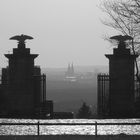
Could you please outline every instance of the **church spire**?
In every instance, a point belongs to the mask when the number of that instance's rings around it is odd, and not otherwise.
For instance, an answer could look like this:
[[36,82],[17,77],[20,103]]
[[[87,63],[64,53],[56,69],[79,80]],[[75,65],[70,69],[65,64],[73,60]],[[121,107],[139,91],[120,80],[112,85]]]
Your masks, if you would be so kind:
[[73,63],[72,61],[71,68],[71,74],[74,75],[74,68]]

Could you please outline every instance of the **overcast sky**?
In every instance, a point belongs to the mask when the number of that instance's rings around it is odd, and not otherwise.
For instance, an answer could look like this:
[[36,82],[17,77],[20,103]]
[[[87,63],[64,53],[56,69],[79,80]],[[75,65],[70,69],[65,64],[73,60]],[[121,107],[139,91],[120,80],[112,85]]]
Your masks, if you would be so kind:
[[7,60],[3,54],[11,52],[13,48],[17,47],[16,41],[9,40],[9,38],[15,35],[25,34],[34,37],[34,40],[27,41],[27,47],[31,48],[31,53],[36,53],[40,55],[35,61],[37,65],[41,65],[41,67],[67,67],[68,62],[72,62],[76,65],[107,65],[108,61],[103,54],[111,52],[110,44],[102,38],[105,34],[111,34],[112,30],[103,25],[100,20],[104,18],[104,14],[98,7],[100,0],[0,0],[0,61],[1,67],[7,65]]

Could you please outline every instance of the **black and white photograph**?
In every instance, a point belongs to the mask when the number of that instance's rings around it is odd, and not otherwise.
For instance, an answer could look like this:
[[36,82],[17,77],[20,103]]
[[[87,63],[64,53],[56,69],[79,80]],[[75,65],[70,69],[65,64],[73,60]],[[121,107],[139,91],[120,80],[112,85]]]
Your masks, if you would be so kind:
[[140,140],[140,0],[0,0],[0,140]]

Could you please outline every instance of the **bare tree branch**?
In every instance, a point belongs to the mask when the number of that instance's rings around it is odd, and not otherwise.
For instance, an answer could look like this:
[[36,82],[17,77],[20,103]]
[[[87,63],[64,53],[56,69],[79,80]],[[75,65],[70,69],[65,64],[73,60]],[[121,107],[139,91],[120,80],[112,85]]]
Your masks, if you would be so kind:
[[[132,44],[131,45],[131,49],[134,55],[136,54],[140,54],[140,18],[140,0],[106,0],[102,2],[101,7],[102,11],[107,14],[110,19],[110,21],[102,21],[102,23],[117,30],[123,34],[126,35],[132,36],[133,38]],[[138,61],[135,61],[136,65],[136,74],[139,81],[140,81],[138,66]]]

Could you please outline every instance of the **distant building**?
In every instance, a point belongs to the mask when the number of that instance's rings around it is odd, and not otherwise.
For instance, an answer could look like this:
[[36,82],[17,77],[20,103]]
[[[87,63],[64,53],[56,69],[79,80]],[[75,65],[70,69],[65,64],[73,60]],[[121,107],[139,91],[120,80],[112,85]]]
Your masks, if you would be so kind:
[[1,99],[2,97],[4,101],[2,105],[0,105],[5,107],[1,109],[0,113],[1,117],[4,113],[4,117],[13,117],[20,118],[18,117],[25,118],[35,118],[37,113],[37,110],[40,110],[41,104],[42,103],[46,101],[46,77],[45,75],[41,75],[41,70],[39,66],[35,66],[34,63],[34,59],[39,55],[37,54],[30,54],[30,49],[26,48],[25,44],[26,36],[24,35],[20,35],[22,36],[17,36],[13,37],[14,40],[18,40],[18,48],[14,48],[13,50],[13,54],[5,54],[5,56],[9,61],[9,63],[7,67],[2,69],[2,82],[0,88],[2,90]]
[[65,81],[72,82],[76,82],[77,80],[77,78],[75,74],[74,69],[73,62],[72,64],[68,64],[68,66],[67,70],[65,74]]

